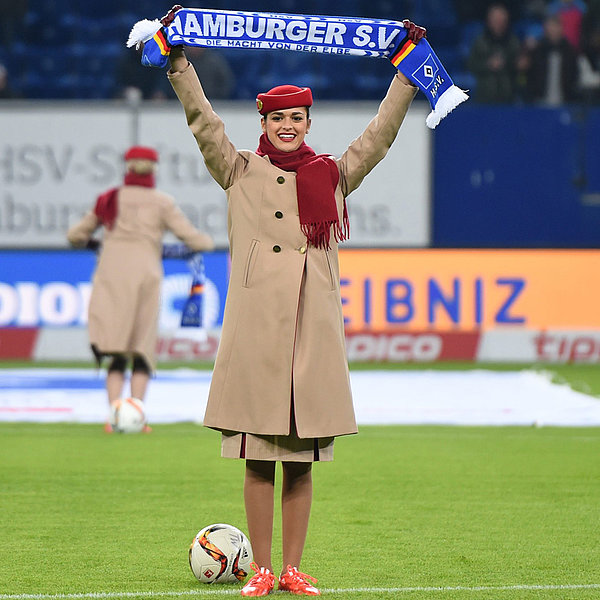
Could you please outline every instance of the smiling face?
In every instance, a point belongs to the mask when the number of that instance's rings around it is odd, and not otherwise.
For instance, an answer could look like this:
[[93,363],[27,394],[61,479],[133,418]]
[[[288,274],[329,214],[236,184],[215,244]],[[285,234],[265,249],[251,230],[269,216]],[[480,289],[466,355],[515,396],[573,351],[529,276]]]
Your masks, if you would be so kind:
[[308,117],[306,107],[295,107],[292,108],[269,112],[266,116],[261,119],[262,130],[267,136],[270,142],[279,150],[286,152],[293,152],[299,148],[310,128],[311,121]]

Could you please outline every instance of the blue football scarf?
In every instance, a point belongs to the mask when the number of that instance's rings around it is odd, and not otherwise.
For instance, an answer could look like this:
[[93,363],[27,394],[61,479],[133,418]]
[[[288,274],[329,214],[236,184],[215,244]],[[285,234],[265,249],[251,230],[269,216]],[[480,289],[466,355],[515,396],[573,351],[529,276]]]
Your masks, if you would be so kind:
[[185,302],[182,312],[181,327],[192,327],[203,328],[203,304],[204,290],[206,281],[203,257],[201,253],[192,251],[183,244],[163,244],[162,257],[164,258],[185,259],[192,274],[192,282],[189,295]]
[[169,27],[164,29],[159,20],[141,20],[133,26],[127,43],[128,47],[144,45],[142,56],[142,65],[163,68],[167,65],[171,47],[178,45],[224,48],[286,50],[330,54],[387,58],[428,97],[432,110],[425,121],[432,130],[450,112],[468,98],[467,94],[455,85],[427,40],[423,38],[416,44],[409,40],[402,23],[396,21],[364,18],[281,14],[203,9],[180,9]]

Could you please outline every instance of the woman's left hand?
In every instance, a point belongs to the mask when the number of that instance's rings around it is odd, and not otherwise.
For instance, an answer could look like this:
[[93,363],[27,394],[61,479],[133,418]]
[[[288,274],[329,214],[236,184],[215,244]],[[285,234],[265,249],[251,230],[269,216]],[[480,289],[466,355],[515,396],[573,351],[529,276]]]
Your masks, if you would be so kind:
[[402,22],[404,27],[407,31],[407,34],[409,38],[413,43],[417,44],[422,38],[426,37],[427,30],[423,27],[417,25],[408,19],[404,19]]

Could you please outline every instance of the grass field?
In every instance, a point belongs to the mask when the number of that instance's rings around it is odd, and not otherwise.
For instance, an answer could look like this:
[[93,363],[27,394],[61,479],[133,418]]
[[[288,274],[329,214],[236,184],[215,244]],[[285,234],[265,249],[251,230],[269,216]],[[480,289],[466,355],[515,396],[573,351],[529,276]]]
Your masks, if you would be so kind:
[[[359,435],[337,440],[335,462],[314,466],[315,498],[303,569],[317,577],[324,596],[334,599],[375,598],[445,599],[590,599],[600,597],[600,428],[430,427],[362,427]],[[237,586],[207,586],[196,582],[187,565],[187,548],[198,529],[212,522],[228,522],[246,530],[242,496],[243,463],[219,458],[219,434],[191,424],[157,425],[151,435],[106,436],[98,425],[0,423],[0,599],[51,598],[161,598],[231,596],[240,594]],[[594,368],[564,366],[553,370],[557,377],[591,393],[600,394],[600,377]],[[275,565],[280,564],[280,538],[277,518],[275,532]]]

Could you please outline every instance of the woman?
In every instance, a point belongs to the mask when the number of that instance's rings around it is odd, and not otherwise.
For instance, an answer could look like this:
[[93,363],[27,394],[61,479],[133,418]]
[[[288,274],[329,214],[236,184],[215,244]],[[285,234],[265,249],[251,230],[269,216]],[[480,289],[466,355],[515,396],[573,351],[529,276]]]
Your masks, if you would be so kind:
[[[88,317],[90,344],[99,364],[104,356],[112,357],[107,373],[106,383],[109,405],[122,397],[128,359],[133,360],[129,395],[144,401],[150,375],[154,369],[162,269],[161,255],[163,234],[169,229],[193,251],[211,250],[214,245],[210,237],[196,230],[174,202],[173,198],[155,188],[155,175],[159,155],[152,147],[134,146],[125,153],[126,172],[123,186],[110,190],[98,197],[94,208],[67,232],[67,237],[72,246],[96,248],[100,244],[91,237],[99,227],[104,226],[105,230],[97,267],[93,278]],[[107,423],[104,430],[112,432],[111,425]]]
[[[257,97],[262,131],[257,152],[236,149],[225,134],[223,122],[213,110],[181,46],[171,49],[168,77],[185,110],[187,119],[210,173],[227,193],[231,273],[220,344],[216,360],[204,425],[222,431],[222,456],[246,459],[244,499],[256,574],[244,585],[241,596],[264,596],[276,586],[271,556],[275,469],[276,461],[283,462],[282,513],[283,569],[277,589],[304,595],[320,595],[313,578],[298,571],[307,533],[312,496],[312,462],[332,460],[334,436],[356,433],[344,339],[340,291],[337,245],[348,233],[345,199],[389,150],[417,89],[402,74],[396,74],[378,113],[361,137],[354,141],[340,159],[316,154],[303,142],[311,126],[309,111],[313,99],[310,89],[289,85],[279,86]],[[423,36],[424,30],[411,24],[415,42]],[[161,22],[167,27],[172,21],[176,6]]]

